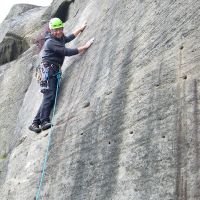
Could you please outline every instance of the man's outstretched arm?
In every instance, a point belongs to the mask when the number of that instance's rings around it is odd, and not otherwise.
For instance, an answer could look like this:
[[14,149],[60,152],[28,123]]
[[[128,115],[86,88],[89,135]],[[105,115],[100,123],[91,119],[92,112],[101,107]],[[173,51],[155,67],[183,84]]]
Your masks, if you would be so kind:
[[76,38],[81,32],[83,32],[87,25],[86,21],[79,29],[73,32],[73,34]]
[[[67,56],[71,56],[81,53],[85,51],[91,46],[94,41],[94,38],[91,39],[84,45],[77,48],[72,49],[70,48],[65,48],[64,51],[64,55]],[[59,52],[57,50],[57,53],[61,52],[59,53],[63,52],[61,48]]]
[[77,37],[81,32],[83,32],[87,25],[85,22],[82,26],[71,34],[67,36],[65,36],[65,43],[67,43],[71,41]]

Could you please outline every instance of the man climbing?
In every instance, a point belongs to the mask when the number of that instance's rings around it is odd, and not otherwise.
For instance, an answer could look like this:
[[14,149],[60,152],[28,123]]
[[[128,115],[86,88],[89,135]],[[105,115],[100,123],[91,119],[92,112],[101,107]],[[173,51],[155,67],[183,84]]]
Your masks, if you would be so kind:
[[84,45],[77,48],[66,48],[64,44],[71,41],[79,35],[85,28],[86,24],[73,33],[67,36],[64,35],[63,30],[64,26],[62,21],[58,18],[52,18],[49,23],[50,33],[46,34],[44,46],[42,52],[42,64],[41,68],[43,72],[43,80],[41,83],[43,89],[41,91],[43,94],[43,99],[39,109],[32,123],[29,127],[29,130],[39,133],[43,130],[49,129],[52,125],[50,121],[50,114],[54,105],[55,100],[58,81],[57,76],[64,61],[65,56],[72,56],[83,52],[90,47],[94,40],[93,38]]

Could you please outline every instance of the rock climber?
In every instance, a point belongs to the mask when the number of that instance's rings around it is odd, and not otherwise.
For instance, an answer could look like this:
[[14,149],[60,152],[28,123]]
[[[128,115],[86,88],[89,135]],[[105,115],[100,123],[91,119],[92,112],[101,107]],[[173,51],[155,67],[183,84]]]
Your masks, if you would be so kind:
[[79,35],[87,27],[85,22],[79,29],[75,31],[71,34],[65,37],[63,30],[64,26],[62,21],[58,18],[52,18],[49,23],[49,27],[50,31],[45,37],[45,42],[42,51],[42,61],[41,66],[43,78],[40,84],[42,88],[41,92],[43,93],[43,99],[38,111],[32,123],[29,127],[29,130],[39,133],[43,130],[49,129],[52,125],[50,119],[50,115],[54,105],[56,95],[57,85],[58,81],[57,76],[64,61],[65,56],[72,56],[83,52],[89,48],[95,39],[93,38],[83,45],[77,48],[65,48],[65,44],[71,41]]

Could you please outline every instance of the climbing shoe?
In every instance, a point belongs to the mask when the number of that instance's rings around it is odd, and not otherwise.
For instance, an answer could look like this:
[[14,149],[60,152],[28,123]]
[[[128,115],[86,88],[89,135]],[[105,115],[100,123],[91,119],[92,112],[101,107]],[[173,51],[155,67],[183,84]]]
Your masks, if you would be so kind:
[[48,129],[51,128],[52,124],[49,122],[46,121],[42,123],[41,128],[43,131]]
[[41,128],[39,128],[39,125],[34,123],[33,124],[29,126],[29,130],[30,130],[36,133],[40,133],[41,132]]

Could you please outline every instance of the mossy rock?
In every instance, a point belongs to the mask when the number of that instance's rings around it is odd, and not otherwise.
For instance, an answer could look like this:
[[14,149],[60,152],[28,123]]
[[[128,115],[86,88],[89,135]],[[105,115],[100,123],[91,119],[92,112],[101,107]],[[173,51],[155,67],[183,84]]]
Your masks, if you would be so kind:
[[7,154],[5,153],[2,155],[0,155],[0,160],[5,160],[7,158]]

